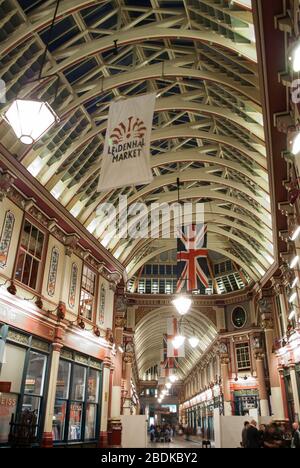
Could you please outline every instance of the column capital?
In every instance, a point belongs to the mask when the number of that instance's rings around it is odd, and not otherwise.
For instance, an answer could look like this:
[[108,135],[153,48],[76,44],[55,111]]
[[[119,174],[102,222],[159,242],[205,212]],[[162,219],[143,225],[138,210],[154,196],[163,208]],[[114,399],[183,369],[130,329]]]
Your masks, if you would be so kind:
[[220,362],[221,360],[221,365],[223,366],[227,365],[227,367],[230,363],[230,359],[229,356],[223,355],[222,357],[221,355]]
[[63,348],[63,344],[59,342],[55,342],[51,344],[52,348],[52,351],[60,353],[62,348]]
[[264,317],[263,318],[261,324],[264,331],[273,331],[274,329],[274,322],[272,317],[270,316],[266,316]]
[[263,361],[265,357],[265,355],[263,351],[264,350],[257,350],[255,353],[255,357],[256,361]]
[[107,358],[106,356],[103,362],[103,368],[110,369],[112,368],[112,363],[111,358],[107,356]]

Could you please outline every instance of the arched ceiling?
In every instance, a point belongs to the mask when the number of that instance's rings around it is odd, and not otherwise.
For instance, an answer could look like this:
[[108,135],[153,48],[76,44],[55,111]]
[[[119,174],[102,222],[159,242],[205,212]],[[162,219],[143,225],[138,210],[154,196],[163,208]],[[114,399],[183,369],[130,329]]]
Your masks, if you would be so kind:
[[[163,343],[163,333],[167,334],[167,319],[172,317],[174,313],[173,309],[169,307],[164,307],[150,311],[141,321],[136,328],[135,335],[135,351],[138,367],[139,374],[141,378],[149,367],[162,361]],[[192,309],[188,317],[189,324],[183,325],[183,331],[187,339],[193,336],[195,330],[200,340],[200,343],[196,350],[191,348],[187,342],[185,346],[185,358],[180,360],[180,366],[178,370],[178,377],[184,379],[190,372],[215,339],[217,335],[216,329],[214,325],[206,316],[196,309]]]
[[[107,238],[102,228],[103,221],[97,209],[103,201],[117,204],[120,195],[127,195],[130,203],[173,202],[177,200],[177,177],[182,181],[181,200],[204,203],[209,250],[231,260],[254,281],[259,281],[273,263],[273,237],[268,172],[251,1],[179,0],[171,2],[163,0],[61,0],[43,75],[57,74],[59,78],[58,94],[55,100],[55,78],[48,78],[40,86],[27,83],[38,75],[56,1],[52,0],[0,0],[0,36],[1,78],[6,82],[8,103],[16,97],[34,96],[50,102],[62,121],[30,149],[17,141],[5,122],[0,122],[0,140],[44,186],[108,249],[127,266],[128,277],[132,277],[146,263],[158,254],[175,248],[176,242],[164,239],[140,240]],[[112,100],[156,91],[157,99],[151,145],[151,159],[154,181],[149,186],[131,187],[105,193],[97,193],[98,181],[109,107]],[[158,347],[167,316],[159,309],[140,324],[136,336],[138,360],[141,371],[157,362]],[[213,327],[202,319],[199,312],[193,311],[203,343],[214,339]],[[186,373],[194,361],[188,357],[181,372]],[[149,329],[153,339],[148,343]]]

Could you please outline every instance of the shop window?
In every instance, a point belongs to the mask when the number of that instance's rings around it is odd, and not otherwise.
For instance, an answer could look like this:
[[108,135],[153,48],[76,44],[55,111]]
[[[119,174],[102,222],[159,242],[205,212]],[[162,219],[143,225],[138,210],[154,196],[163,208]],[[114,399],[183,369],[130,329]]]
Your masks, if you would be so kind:
[[27,372],[26,376],[24,393],[22,409],[36,412],[38,419],[39,419],[41,407],[41,403],[44,389],[46,366],[47,361],[47,357],[38,353],[34,352],[30,352],[29,359],[29,363]]
[[86,266],[84,266],[83,270],[81,290],[80,303],[80,315],[88,320],[92,321],[93,317],[93,313],[95,296],[96,274]]
[[237,344],[236,346],[237,366],[239,371],[249,370],[251,368],[250,349],[249,344],[245,343],[241,344]]
[[[36,435],[40,435],[44,397],[45,385],[47,366],[47,356],[24,346],[20,346],[7,342],[4,351],[3,362],[0,369],[0,444],[6,444],[8,441],[8,437],[12,415],[19,416],[24,409],[36,413],[39,432]],[[17,338],[21,337],[18,334]]]
[[43,251],[45,238],[44,234],[36,227],[26,220],[24,226],[21,241],[18,257],[15,278],[25,285],[35,290],[38,286],[37,282],[38,280]]
[[19,370],[24,368],[25,359],[26,355],[26,351],[24,348],[18,347],[8,343],[6,343],[4,352],[3,363],[1,367],[0,374],[0,383],[9,383],[9,390],[10,392],[19,394],[21,392],[22,376],[22,371]]
[[96,440],[99,417],[100,372],[90,368],[60,360],[56,396],[56,401],[54,410],[53,429],[53,437],[56,442],[68,441],[72,442],[86,440]]

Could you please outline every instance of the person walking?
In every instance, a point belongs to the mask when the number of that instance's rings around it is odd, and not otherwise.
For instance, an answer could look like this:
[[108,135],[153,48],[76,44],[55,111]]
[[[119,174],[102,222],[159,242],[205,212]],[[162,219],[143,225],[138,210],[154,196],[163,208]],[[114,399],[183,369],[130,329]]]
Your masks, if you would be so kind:
[[260,449],[261,447],[261,440],[259,432],[257,428],[257,422],[255,420],[251,421],[251,422],[247,431],[247,448],[250,449]]
[[293,430],[292,441],[291,448],[296,449],[300,449],[300,438],[299,423],[295,422],[293,425]]

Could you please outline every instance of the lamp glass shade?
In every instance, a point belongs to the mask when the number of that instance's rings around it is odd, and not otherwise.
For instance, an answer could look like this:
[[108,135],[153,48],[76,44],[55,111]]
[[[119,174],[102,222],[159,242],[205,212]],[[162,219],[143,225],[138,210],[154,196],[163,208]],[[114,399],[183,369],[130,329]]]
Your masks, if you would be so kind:
[[297,73],[298,72],[300,71],[300,45],[298,44],[295,48],[293,52],[292,62],[293,64],[293,71]]
[[299,255],[295,256],[292,260],[290,264],[290,268],[292,269],[296,267],[298,262],[299,262],[299,256],[297,256]]
[[166,387],[169,391],[172,387],[172,384],[171,383],[167,383],[166,386]]
[[10,125],[18,139],[25,145],[32,145],[42,137],[59,119],[49,104],[45,102],[32,100],[26,100],[16,99],[11,105],[4,115],[5,121]]
[[177,379],[176,375],[171,375],[169,378],[169,379],[171,383],[175,383],[177,380]]
[[179,296],[179,297],[175,299],[172,303],[173,304],[180,315],[186,315],[189,311],[191,307],[192,303],[192,300],[189,298],[185,296]]
[[179,335],[175,337],[172,343],[174,348],[177,350],[185,343],[185,337],[181,335]]
[[296,156],[297,155],[300,153],[300,133],[298,133],[295,137],[292,143],[292,154]]
[[291,240],[293,241],[297,240],[298,236],[299,238],[300,232],[300,226],[297,226],[293,232],[292,237],[291,235]]
[[200,340],[196,337],[191,337],[189,340],[189,342],[191,346],[191,347],[195,349],[199,344]]

